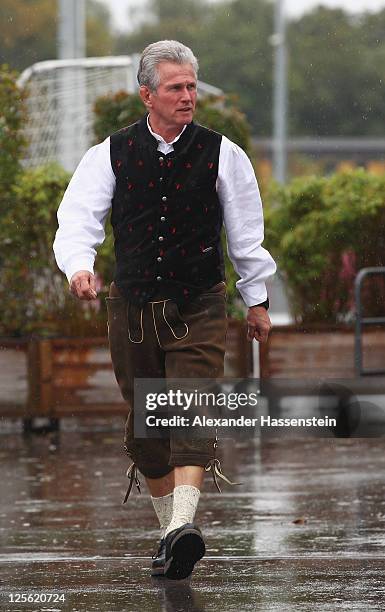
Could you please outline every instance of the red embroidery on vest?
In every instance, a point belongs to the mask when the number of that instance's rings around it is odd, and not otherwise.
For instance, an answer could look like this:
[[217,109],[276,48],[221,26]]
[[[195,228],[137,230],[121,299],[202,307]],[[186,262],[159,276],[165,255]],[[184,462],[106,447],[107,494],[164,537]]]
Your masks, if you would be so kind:
[[153,188],[155,185],[153,181],[151,180],[148,186],[150,187],[148,188]]
[[178,190],[180,189],[182,185],[178,183],[177,182],[175,186],[177,191]]
[[116,164],[117,169],[121,169],[119,168],[121,167],[123,162],[121,161],[123,160],[118,160],[117,159]]
[[185,165],[185,166],[187,169],[191,169],[192,167],[192,166],[191,162],[187,162]]
[[213,162],[209,162],[208,164],[208,168],[211,169],[214,167],[214,163]]
[[143,166],[144,164],[143,160],[139,160],[138,162],[138,166]]

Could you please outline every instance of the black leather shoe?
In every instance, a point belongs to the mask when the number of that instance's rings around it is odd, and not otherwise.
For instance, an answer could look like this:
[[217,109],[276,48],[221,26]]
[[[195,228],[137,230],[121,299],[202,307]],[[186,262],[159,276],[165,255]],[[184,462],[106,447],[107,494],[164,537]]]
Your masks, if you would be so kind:
[[166,547],[164,537],[160,541],[159,547],[157,553],[154,554],[152,558],[153,558],[151,576],[164,576],[165,554]]
[[165,552],[164,577],[175,580],[180,580],[186,578],[192,573],[195,563],[201,559],[205,553],[205,544],[200,529],[189,522],[168,534],[165,539]]

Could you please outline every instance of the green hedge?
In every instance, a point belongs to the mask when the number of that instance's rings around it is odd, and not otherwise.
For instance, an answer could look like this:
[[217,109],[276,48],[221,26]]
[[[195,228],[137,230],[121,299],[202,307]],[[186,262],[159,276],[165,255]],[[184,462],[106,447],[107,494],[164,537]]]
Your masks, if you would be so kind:
[[[362,169],[338,173],[328,177],[308,177],[295,179],[284,188],[273,184],[265,201],[266,246],[275,257],[287,283],[290,304],[297,323],[324,322],[332,323],[349,321],[354,313],[353,289],[355,276],[358,270],[366,266],[385,266],[384,234],[385,210],[385,177],[372,174]],[[364,304],[366,312],[376,316],[384,313],[384,283],[382,279],[376,279],[364,291]]]
[[17,73],[9,70],[6,65],[0,65],[0,183],[1,187],[0,194],[0,211],[1,213],[8,208],[10,202],[11,192],[11,187],[15,183],[18,174],[21,170],[21,160],[26,144],[22,131],[26,116],[25,113],[24,98],[23,94],[16,85]]
[[29,335],[35,333],[42,335],[94,335],[99,330],[106,331],[104,308],[99,310],[87,303],[77,301],[68,291],[68,282],[62,273],[58,271],[54,258],[52,246],[57,226],[56,212],[69,180],[69,175],[57,165],[49,165],[36,169],[23,171],[13,189],[13,205],[5,214],[0,225],[0,259],[2,263],[0,283],[0,299],[2,306],[2,315],[0,321],[0,335],[9,336]]
[[[352,313],[353,284],[356,271],[365,266],[385,265],[384,234],[385,212],[385,178],[372,175],[362,170],[337,175],[328,178],[314,177],[296,179],[286,187],[272,186],[267,199],[265,211],[266,245],[272,252],[286,278],[290,293],[290,300],[297,322],[337,322],[345,319]],[[13,189],[13,205],[3,217],[0,227],[0,259],[2,263],[0,282],[0,297],[2,305],[0,335],[22,335],[36,333],[43,335],[103,335],[106,331],[106,315],[104,303],[107,287],[99,289],[99,299],[91,303],[78,301],[69,294],[67,280],[57,269],[52,250],[52,245],[57,225],[56,212],[70,176],[56,165],[24,171]],[[383,280],[370,284],[365,293],[365,307],[370,315],[383,314],[385,295]],[[97,256],[96,269],[106,282],[112,277],[114,264],[111,233]],[[228,273],[231,295],[235,295],[235,276]],[[231,314],[240,309],[234,298],[230,302]]]

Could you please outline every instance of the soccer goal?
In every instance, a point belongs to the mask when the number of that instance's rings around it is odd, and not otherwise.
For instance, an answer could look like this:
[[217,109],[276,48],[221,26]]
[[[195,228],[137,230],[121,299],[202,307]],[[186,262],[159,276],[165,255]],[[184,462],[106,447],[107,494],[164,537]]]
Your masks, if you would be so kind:
[[[132,93],[138,89],[136,77],[140,55],[135,54],[131,56],[103,57],[66,60],[55,60],[36,63],[22,72],[18,80],[18,86],[26,90],[27,94],[26,100],[28,116],[26,135],[29,146],[24,162],[24,166],[36,166],[56,160],[70,173],[74,170],[86,150],[94,143],[93,124],[93,104],[98,97],[122,90]],[[198,81],[198,90],[201,95],[222,95],[221,90],[208,84]]]

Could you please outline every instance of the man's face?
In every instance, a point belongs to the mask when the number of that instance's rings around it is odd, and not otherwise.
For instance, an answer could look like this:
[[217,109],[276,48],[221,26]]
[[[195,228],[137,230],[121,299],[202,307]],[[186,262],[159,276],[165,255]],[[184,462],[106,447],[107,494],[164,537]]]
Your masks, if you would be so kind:
[[160,80],[157,90],[152,92],[146,87],[142,86],[140,89],[141,96],[151,114],[151,118],[157,123],[167,128],[180,127],[191,122],[193,118],[196,102],[197,93],[196,89],[197,85],[196,75],[191,64],[178,64],[170,62],[160,62],[157,67]]

